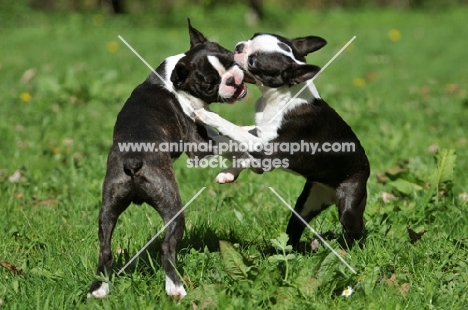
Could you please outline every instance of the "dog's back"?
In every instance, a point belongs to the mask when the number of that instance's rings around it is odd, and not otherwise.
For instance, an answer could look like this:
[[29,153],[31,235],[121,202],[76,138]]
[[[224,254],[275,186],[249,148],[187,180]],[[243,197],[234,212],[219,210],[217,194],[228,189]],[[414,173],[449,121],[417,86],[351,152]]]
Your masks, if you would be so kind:
[[[181,141],[201,143],[205,142],[205,138],[201,136],[195,123],[184,113],[176,97],[161,85],[146,80],[134,90],[118,115],[114,129],[113,144],[108,159],[106,180],[113,183],[117,179],[124,183],[122,195],[127,195],[130,200],[135,203],[150,202],[145,189],[146,183],[150,183],[162,175],[173,174],[172,161],[177,158],[183,153],[183,149],[171,147],[168,151],[167,146]],[[160,146],[166,144],[164,148]]]
[[324,183],[334,187],[351,175],[362,174],[367,178],[370,172],[368,159],[359,140],[348,124],[340,117],[338,113],[323,100],[314,98],[310,104],[303,104],[287,112],[284,116],[281,126],[278,130],[278,137],[271,141],[274,144],[301,142],[305,145],[316,145],[317,149],[313,150],[312,147],[304,148],[293,154],[276,153],[272,156],[286,156],[289,160],[289,169],[302,175],[309,180]]
[[188,132],[194,129],[194,123],[184,114],[176,97],[166,89],[159,84],[155,84],[145,81],[134,90],[118,115],[114,130],[113,138],[114,144],[120,142],[150,142],[158,144],[162,142],[178,141],[187,137]]

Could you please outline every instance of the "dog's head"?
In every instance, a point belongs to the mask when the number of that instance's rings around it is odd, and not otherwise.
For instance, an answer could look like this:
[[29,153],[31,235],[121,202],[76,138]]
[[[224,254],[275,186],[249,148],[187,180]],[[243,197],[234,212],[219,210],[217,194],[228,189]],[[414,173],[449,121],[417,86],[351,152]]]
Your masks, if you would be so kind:
[[285,85],[290,86],[301,83],[313,77],[319,72],[320,68],[313,65],[306,64],[305,56],[323,47],[327,43],[324,39],[316,36],[312,36],[289,39],[275,34],[257,33],[250,40],[238,43],[235,48],[234,55],[235,62],[258,81],[265,86],[275,88]]
[[244,73],[234,61],[233,53],[214,42],[207,40],[203,34],[191,26],[190,20],[188,20],[189,33],[190,37],[190,50],[178,61],[173,70],[170,79],[173,84],[175,89],[184,91],[195,97],[202,99],[205,103],[220,102],[224,102],[231,103],[241,99],[247,95],[247,88],[243,82],[244,77]]

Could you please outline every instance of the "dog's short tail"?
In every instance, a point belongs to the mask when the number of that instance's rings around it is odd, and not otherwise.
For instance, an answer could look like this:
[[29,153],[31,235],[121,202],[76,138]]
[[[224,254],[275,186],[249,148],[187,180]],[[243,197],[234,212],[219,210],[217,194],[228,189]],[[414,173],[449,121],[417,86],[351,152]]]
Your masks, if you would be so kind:
[[123,165],[124,170],[125,174],[126,174],[131,177],[138,175],[139,172],[143,166],[143,161],[141,158],[137,157],[127,157],[129,158],[125,158]]

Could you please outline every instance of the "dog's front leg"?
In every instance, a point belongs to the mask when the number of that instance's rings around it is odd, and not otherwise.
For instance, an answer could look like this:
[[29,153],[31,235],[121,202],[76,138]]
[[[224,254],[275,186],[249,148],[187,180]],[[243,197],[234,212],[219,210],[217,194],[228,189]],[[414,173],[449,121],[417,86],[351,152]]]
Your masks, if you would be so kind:
[[253,161],[255,160],[249,153],[244,153],[240,156],[233,159],[233,165],[223,170],[218,174],[214,180],[217,183],[222,184],[231,183],[235,181],[244,169],[249,169],[254,172],[258,174],[262,174],[264,172],[262,168],[257,167],[253,167]]
[[[229,159],[234,164],[223,170],[215,177],[214,182],[221,184],[231,183],[235,181],[243,170],[247,168],[258,174],[263,173],[263,170],[259,168],[253,168],[251,163],[252,157],[247,153],[239,152],[237,143],[227,137],[221,135],[211,127],[207,126],[208,135],[216,144],[218,150],[214,153]],[[256,125],[250,126],[241,126],[242,130],[248,131],[252,134],[256,135]]]
[[253,135],[249,132],[242,129],[242,127],[236,125],[224,119],[217,114],[204,109],[200,109],[194,111],[197,120],[201,121],[201,122],[218,130],[221,134],[230,138],[239,143],[245,144],[249,153],[255,151],[255,146],[259,144],[265,144],[267,141]]

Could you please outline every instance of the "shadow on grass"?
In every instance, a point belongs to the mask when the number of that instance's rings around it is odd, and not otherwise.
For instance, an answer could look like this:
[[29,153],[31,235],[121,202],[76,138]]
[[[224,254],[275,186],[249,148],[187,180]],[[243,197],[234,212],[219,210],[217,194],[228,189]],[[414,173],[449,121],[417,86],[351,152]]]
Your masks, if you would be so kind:
[[[222,240],[238,244],[242,247],[252,245],[246,242],[239,236],[235,232],[231,231],[229,233],[221,232],[216,232],[209,227],[194,227],[189,231],[186,230],[182,239],[179,243],[177,252],[179,257],[192,249],[198,252],[204,252],[206,248],[210,252],[219,252],[219,241]],[[149,272],[153,272],[151,266],[153,264],[158,264],[158,267],[162,268],[160,258],[162,241],[163,243],[164,234],[161,234],[161,236],[152,242],[140,255],[140,256],[125,269],[125,273],[131,273],[137,271],[144,273]],[[113,265],[113,271],[117,272],[136,254],[137,250],[126,251],[118,255]],[[181,268],[181,263],[178,263],[178,268]]]
[[[192,250],[203,253],[206,249],[210,252],[220,252],[219,241],[227,241],[233,244],[238,244],[241,249],[249,248],[253,245],[252,241],[247,240],[233,231],[225,232],[216,232],[210,227],[203,226],[197,227],[185,232],[183,239],[178,243],[178,257]],[[160,258],[161,247],[164,235],[162,235],[150,244],[145,251],[143,251],[137,259],[125,269],[124,273],[132,273],[136,271],[146,274],[154,274],[154,270],[151,266],[162,269]],[[320,234],[328,242],[332,240],[336,241],[342,249],[350,250],[357,245],[362,249],[368,232],[364,232],[363,238],[358,241],[354,241],[349,238],[343,233],[339,233],[332,231],[328,231]],[[269,240],[264,240],[261,242],[254,242],[260,255],[266,257],[277,254],[277,250],[270,244]],[[113,269],[116,274],[137,252],[132,250],[130,255],[129,251],[119,254],[113,265]],[[303,255],[311,255],[317,251],[311,247],[311,241],[301,241],[294,251]],[[180,270],[183,265],[179,260],[177,267]],[[320,241],[320,247],[324,246]]]

